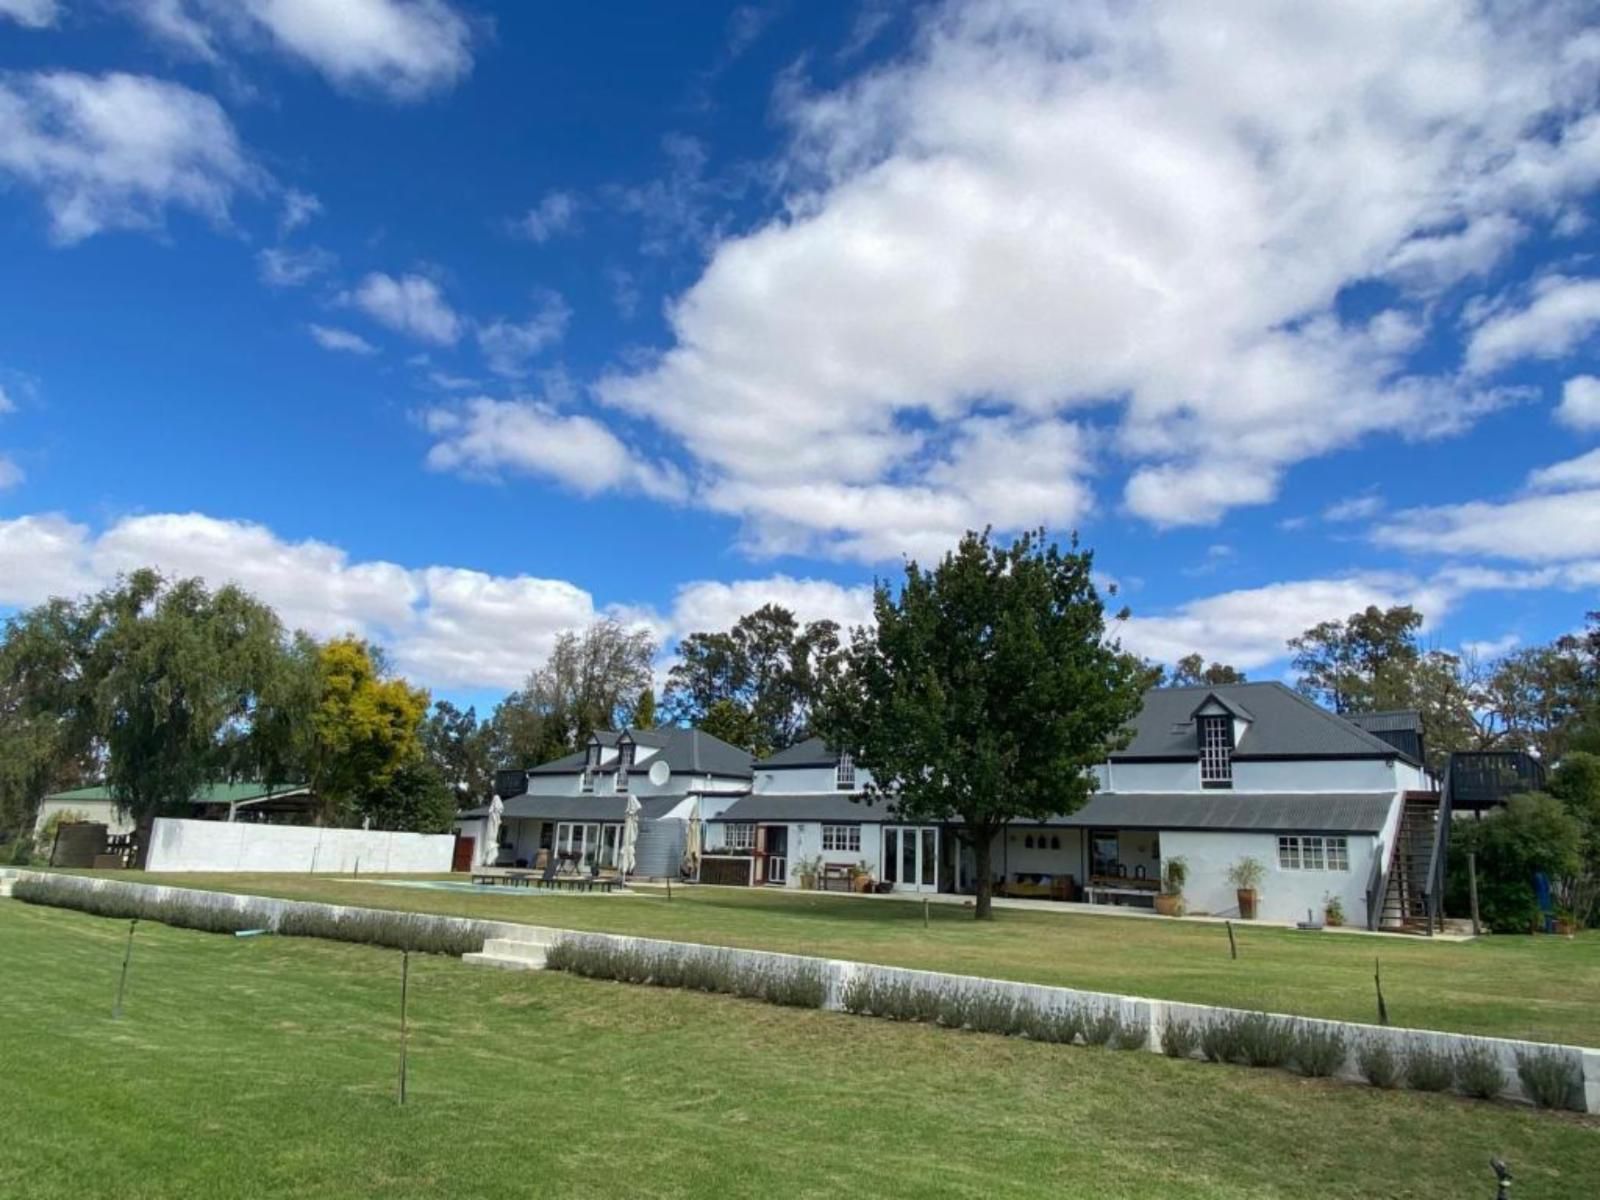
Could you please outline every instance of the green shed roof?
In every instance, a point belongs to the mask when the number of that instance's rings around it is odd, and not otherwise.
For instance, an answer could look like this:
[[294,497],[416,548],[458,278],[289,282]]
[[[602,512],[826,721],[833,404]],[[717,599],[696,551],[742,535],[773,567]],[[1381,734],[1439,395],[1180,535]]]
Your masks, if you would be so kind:
[[[281,783],[269,786],[256,782],[233,782],[207,785],[198,790],[192,798],[194,804],[236,804],[272,796],[290,796],[308,792],[308,786],[303,783]],[[74,802],[111,801],[111,790],[103,784],[50,794],[44,800],[68,803]]]

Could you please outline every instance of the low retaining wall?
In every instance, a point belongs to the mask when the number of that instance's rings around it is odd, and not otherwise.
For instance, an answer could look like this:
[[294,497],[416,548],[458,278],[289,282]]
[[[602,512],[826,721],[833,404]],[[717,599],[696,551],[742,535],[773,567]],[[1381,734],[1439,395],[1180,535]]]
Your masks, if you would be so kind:
[[[568,938],[643,950],[710,950],[757,967],[791,968],[802,965],[822,970],[828,984],[823,1009],[846,1011],[845,998],[853,980],[866,976],[891,984],[899,982],[937,990],[989,993],[1048,1011],[1075,1005],[1116,1013],[1125,1023],[1146,1026],[1145,1050],[1160,1052],[1163,1033],[1169,1021],[1183,1021],[1197,1027],[1228,1019],[1261,1014],[1245,1010],[814,957],[532,925],[410,913],[424,927],[468,935],[477,944],[493,939],[548,947]],[[1554,1050],[1566,1056],[1582,1080],[1584,1112],[1600,1113],[1600,1049],[1271,1014],[1267,1015],[1305,1027],[1337,1030],[1345,1037],[1348,1053],[1336,1077],[1361,1081],[1354,1050],[1364,1039],[1382,1038],[1400,1055],[1419,1044],[1452,1056],[1473,1047],[1492,1048],[1504,1070],[1506,1082],[1500,1098],[1521,1102],[1530,1101],[1517,1076],[1517,1054]],[[256,927],[277,930],[294,914],[335,922],[395,916],[391,911],[19,870],[17,881],[45,879],[82,902],[99,895],[131,902],[143,897],[149,904],[199,902],[248,917]],[[84,907],[88,905],[63,901],[66,907]]]
[[511,923],[285,899],[25,870],[16,872],[14,886],[44,880],[58,896],[39,899],[23,896],[27,901],[90,911],[146,908],[146,919],[162,921],[161,907],[186,907],[188,920],[168,921],[181,927],[223,928],[229,925],[279,932],[296,925],[327,928],[403,918],[410,934],[443,936],[475,943],[477,948],[490,938],[514,938],[523,934],[527,927]]
[[447,873],[451,870],[455,836],[315,827],[203,821],[162,818],[154,822],[146,869],[152,872],[279,872],[348,874],[360,871],[371,873]]
[[1356,1058],[1356,1050],[1366,1039],[1384,1039],[1400,1057],[1419,1044],[1453,1057],[1474,1046],[1492,1050],[1502,1067],[1506,1083],[1499,1097],[1516,1102],[1531,1103],[1517,1075],[1517,1055],[1553,1050],[1567,1056],[1582,1078],[1584,1111],[1600,1114],[1600,1049],[1329,1020],[1090,991],[1005,980],[752,950],[732,949],[622,935],[570,931],[548,927],[518,926],[519,935],[511,940],[548,945],[570,938],[642,949],[719,950],[733,958],[776,968],[820,964],[828,980],[826,1010],[846,1011],[845,996],[853,981],[864,975],[888,984],[902,983],[937,991],[984,992],[1047,1012],[1075,1006],[1116,1014],[1123,1023],[1147,1027],[1146,1050],[1161,1053],[1164,1031],[1170,1021],[1183,1021],[1196,1028],[1239,1017],[1264,1015],[1305,1028],[1337,1031],[1346,1039],[1347,1055],[1334,1077],[1364,1083]]

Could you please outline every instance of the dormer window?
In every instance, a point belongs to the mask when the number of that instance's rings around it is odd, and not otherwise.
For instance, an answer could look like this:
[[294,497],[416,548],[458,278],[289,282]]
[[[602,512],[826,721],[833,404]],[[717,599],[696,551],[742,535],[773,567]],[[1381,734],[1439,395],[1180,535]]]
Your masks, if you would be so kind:
[[1201,715],[1197,719],[1201,784],[1207,788],[1232,788],[1233,718],[1227,715]]
[[592,735],[586,747],[584,770],[581,777],[581,790],[585,793],[592,793],[595,788],[595,780],[600,766],[603,748],[598,738]]
[[855,766],[852,755],[847,751],[840,751],[836,765],[836,789],[842,791],[854,791],[856,786],[855,773]]
[[617,761],[615,779],[615,791],[626,793],[629,789],[629,772],[635,761],[636,753],[636,744],[628,734],[624,733],[617,743]]

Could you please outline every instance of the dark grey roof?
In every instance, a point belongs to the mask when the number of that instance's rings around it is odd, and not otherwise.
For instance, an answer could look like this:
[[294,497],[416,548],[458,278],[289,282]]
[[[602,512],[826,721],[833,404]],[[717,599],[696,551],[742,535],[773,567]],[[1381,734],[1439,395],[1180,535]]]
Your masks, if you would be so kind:
[[1200,830],[1376,833],[1382,830],[1396,795],[1392,793],[1238,793],[1219,791],[1202,793],[1096,793],[1077,812],[1040,823],[1052,826]]
[[1126,748],[1111,755],[1114,760],[1198,758],[1198,749],[1193,714],[1209,693],[1228,706],[1241,708],[1251,714],[1251,723],[1235,752],[1236,759],[1272,757],[1351,758],[1396,757],[1396,748],[1275,681],[1257,683],[1154,689],[1145,693],[1143,707],[1135,722],[1135,734]]
[[[631,774],[644,775],[656,761],[665,761],[675,773],[711,774],[741,778],[750,778],[752,755],[701,730],[672,726],[646,731],[628,731],[638,745],[655,747],[659,752],[638,763]],[[531,768],[529,773],[536,775],[579,774],[584,768],[587,751],[580,751]],[[603,731],[595,734],[603,745],[613,747],[621,734],[614,731]]]
[[[624,795],[590,796],[557,796],[525,794],[506,800],[504,816],[509,819],[536,819],[566,821],[621,822],[625,816],[628,796]],[[684,796],[639,797],[642,819],[657,819],[683,802]]]
[[749,796],[730,805],[716,820],[738,822],[760,821],[765,822],[807,821],[879,823],[894,820],[893,810],[886,802],[855,800],[847,792],[789,794],[766,793]]
[[1381,732],[1422,731],[1421,713],[1416,710],[1392,710],[1377,712],[1345,714],[1345,719],[1362,729],[1375,734]]
[[837,760],[837,754],[829,749],[822,737],[810,737],[755,763],[754,769],[833,766]]

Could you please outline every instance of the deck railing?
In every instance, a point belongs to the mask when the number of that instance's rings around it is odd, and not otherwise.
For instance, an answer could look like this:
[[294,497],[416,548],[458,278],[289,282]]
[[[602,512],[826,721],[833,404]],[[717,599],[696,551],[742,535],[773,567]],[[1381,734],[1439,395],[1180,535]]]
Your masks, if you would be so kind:
[[1447,772],[1454,780],[1454,802],[1457,807],[1472,809],[1490,807],[1500,804],[1513,795],[1544,790],[1545,771],[1542,763],[1523,751],[1452,752]]

